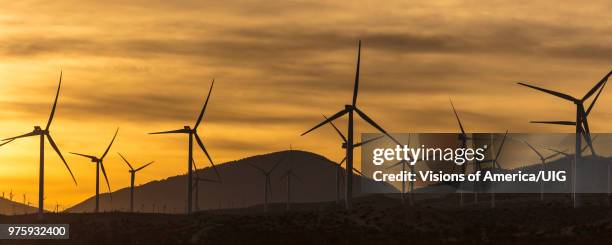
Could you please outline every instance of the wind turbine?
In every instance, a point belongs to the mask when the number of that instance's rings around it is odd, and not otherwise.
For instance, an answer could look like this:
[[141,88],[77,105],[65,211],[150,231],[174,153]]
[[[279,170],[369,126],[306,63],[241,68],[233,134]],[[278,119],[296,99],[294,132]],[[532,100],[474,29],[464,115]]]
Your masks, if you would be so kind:
[[[587,118],[606,84],[608,79],[612,75],[612,70],[605,76],[581,98],[576,98],[566,94],[546,89],[520,82],[517,84],[544,92],[563,99],[570,102],[574,103],[576,107],[576,121],[531,121],[531,123],[538,123],[575,126],[575,151],[574,160],[572,168],[573,176],[577,176],[576,171],[576,166],[581,160],[582,155],[581,151],[582,137],[586,139],[587,144],[591,150],[591,152],[595,157],[596,153],[593,147]],[[575,178],[572,182],[573,189],[572,191],[573,203],[576,207],[576,182]],[[584,102],[590,98],[597,90],[597,94],[585,112]]]
[[362,111],[357,106],[357,99],[359,82],[360,60],[361,41],[359,41],[358,48],[356,71],[355,78],[352,102],[350,105],[345,105],[345,108],[335,114],[329,118],[315,126],[309,130],[301,134],[303,136],[325,124],[330,122],[348,113],[348,120],[346,156],[347,161],[346,172],[346,181],[345,196],[346,194],[345,203],[346,209],[350,209],[352,205],[352,195],[353,181],[352,177],[353,167],[353,134],[354,128],[353,123],[353,114],[356,113],[369,124],[374,127],[397,143],[397,140],[393,139],[387,132]]
[[77,184],[76,180],[70,168],[52,137],[50,133],[50,127],[54,117],[55,112],[57,105],[59,94],[61,86],[62,76],[62,72],[60,72],[59,82],[55,98],[47,124],[44,130],[39,126],[34,126],[34,131],[22,135],[5,139],[2,141],[6,141],[2,145],[9,143],[16,139],[21,138],[33,136],[40,136],[40,154],[39,177],[39,198],[38,217],[43,218],[44,206],[44,153],[45,135],[49,142],[49,143],[58,155],[62,161],[69,172],[76,186]]
[[193,128],[190,128],[190,126],[186,126],[182,129],[161,132],[149,133],[152,134],[188,134],[188,158],[187,162],[188,172],[187,195],[187,212],[189,215],[192,211],[192,206],[193,202],[192,198],[193,190],[193,171],[192,167],[193,151],[193,138],[195,138],[197,143],[204,153],[210,162],[218,178],[219,174],[214,163],[206,149],[204,145],[197,132],[197,129],[201,122],[203,118],[213,87],[214,83],[214,79],[213,79],[207,96],[203,107],[199,115]]
[[[549,159],[551,159],[561,154],[561,152],[557,152],[547,156],[542,155],[541,153],[525,140],[522,141],[540,158],[541,164],[541,171],[544,171],[546,162]],[[543,201],[544,199],[544,185],[543,181],[540,181],[540,201]]]
[[[414,167],[413,165],[409,165],[407,161],[406,160],[402,160],[386,168],[388,169],[401,165],[402,169],[401,171],[402,175],[405,173],[406,169],[406,165],[408,165],[410,169],[411,173],[414,173]],[[402,178],[401,193],[401,204],[404,205],[405,203],[405,198],[406,188],[405,182],[406,182],[405,178]],[[410,184],[409,205],[413,205],[413,196],[412,196],[414,189],[414,182],[410,180]],[[410,143],[410,137],[409,135],[407,144],[409,147]]]
[[281,178],[286,178],[287,188],[287,194],[286,207],[286,211],[288,211],[290,210],[291,200],[291,178],[294,177],[298,180],[298,181],[303,182],[299,176],[295,174],[292,168],[290,167],[291,168],[287,169]]
[[112,194],[110,186],[108,179],[103,162],[103,161],[105,157],[108,153],[116,137],[119,130],[119,128],[118,127],[110,143],[104,152],[100,158],[99,156],[99,158],[95,156],[78,153],[72,152],[69,153],[87,158],[88,158],[94,163],[96,164],[96,189],[95,204],[95,208],[94,212],[97,213],[99,212],[99,177],[100,167],[101,169],[104,177],[108,188],[109,194],[112,200]]
[[[508,134],[508,130],[506,130],[499,147],[497,151],[496,152],[495,158],[491,160],[492,162],[492,168],[501,170],[502,168],[499,163],[499,158],[503,150],[503,147],[506,140]],[[495,184],[493,181],[491,184],[492,191],[491,189],[491,207],[494,208],[495,206],[495,196],[496,192],[495,188]],[[491,145],[493,145],[493,140],[491,136]]]
[[[345,157],[338,163],[336,163],[336,203],[339,204],[340,200],[340,178],[342,178],[343,177],[341,172],[342,170],[342,165],[346,160],[346,154]],[[335,132],[337,132],[338,136],[341,138],[342,142],[341,148],[345,150],[346,152],[347,144],[347,139],[344,135],[336,126],[333,122],[334,121],[330,121],[330,125],[334,128]],[[365,141],[354,144],[353,147],[356,148],[366,144],[384,137],[385,136],[380,136]],[[326,121],[328,119],[324,114],[323,117],[324,117]]]
[[[562,151],[548,147],[547,150],[563,155],[566,157],[570,157],[572,155],[568,153],[567,154],[566,150]],[[588,148],[588,144],[581,149],[581,152],[585,152]],[[599,135],[595,135],[592,139],[592,143],[595,142]]]
[[[605,76],[581,98],[576,98],[566,94],[519,82],[518,84],[524,86],[544,92],[571,102],[576,105],[576,121],[531,121],[531,123],[553,124],[575,126],[576,128],[576,145],[575,149],[577,159],[581,158],[580,150],[581,148],[581,137],[584,136],[588,145],[591,150],[593,155],[597,155],[596,154],[592,145],[592,141],[590,135],[590,131],[587,118],[601,93],[603,90],[608,79],[612,75],[612,71],[611,71]],[[584,102],[590,98],[596,91],[598,92],[586,111],[584,107]]]
[[271,181],[270,176],[271,174],[280,163],[284,160],[285,156],[283,154],[279,160],[271,169],[267,171],[262,168],[259,167],[248,162],[246,163],[248,164],[252,167],[260,171],[265,178],[264,191],[264,212],[268,212],[268,202],[272,195],[271,192]]
[[119,155],[128,166],[131,170],[128,170],[130,174],[130,201],[130,212],[133,212],[134,208],[134,190],[135,176],[136,172],[137,172],[143,169],[153,163],[155,161],[152,161],[136,169],[134,169],[127,159],[122,155],[123,154],[118,153]]
[[[451,99],[449,98],[450,103],[459,126],[461,132],[458,134],[458,138],[461,142],[461,148],[467,148],[467,140],[472,140],[467,135],[463,127],[457,112]],[[462,183],[459,183],[460,203],[461,207],[464,204],[463,195]],[[461,172],[462,174],[466,174],[466,165],[468,164],[467,162],[461,165]],[[480,170],[480,165],[478,162],[476,165],[476,169]],[[477,199],[477,192],[474,192],[474,197],[476,201]],[[456,166],[453,166],[453,170],[454,168]]]
[[196,175],[194,179],[195,203],[195,207],[196,211],[200,211],[199,204],[199,183],[202,182],[221,183],[221,181],[219,180],[217,180],[205,178],[200,177],[198,172],[197,171],[198,169],[196,165],[195,160],[192,159],[193,167],[195,169]]

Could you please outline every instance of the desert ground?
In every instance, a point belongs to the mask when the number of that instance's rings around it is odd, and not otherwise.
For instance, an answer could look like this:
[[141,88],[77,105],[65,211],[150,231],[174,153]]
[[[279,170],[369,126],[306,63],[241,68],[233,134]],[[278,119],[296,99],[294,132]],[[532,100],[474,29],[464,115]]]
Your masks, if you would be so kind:
[[[4,244],[307,244],[530,244],[592,244],[612,241],[612,214],[607,195],[580,196],[581,206],[573,209],[570,195],[546,195],[546,201],[538,201],[539,195],[528,194],[518,195],[496,195],[495,208],[491,207],[491,196],[480,193],[476,204],[473,194],[464,194],[464,206],[459,206],[459,195],[432,196],[414,195],[415,204],[401,205],[397,195],[372,195],[358,198],[353,210],[347,211],[333,203],[293,204],[292,211],[286,212],[284,204],[275,203],[269,213],[263,213],[261,206],[237,209],[202,211],[189,216],[176,214],[132,213],[112,212],[96,214],[52,213],[47,215],[43,223],[70,223],[70,240],[44,241],[27,240],[11,241]],[[0,223],[39,223],[35,214],[30,215],[0,216]]]

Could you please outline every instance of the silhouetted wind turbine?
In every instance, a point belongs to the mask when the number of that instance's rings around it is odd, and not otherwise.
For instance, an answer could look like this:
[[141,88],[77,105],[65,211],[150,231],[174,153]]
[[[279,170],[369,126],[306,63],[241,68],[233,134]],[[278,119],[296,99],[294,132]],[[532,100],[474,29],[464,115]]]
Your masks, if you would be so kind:
[[[577,176],[576,171],[576,164],[581,162],[581,146],[582,142],[581,138],[584,136],[590,148],[593,155],[596,155],[595,151],[593,147],[587,118],[598,98],[603,90],[608,79],[612,73],[612,70],[605,76],[581,98],[579,99],[566,94],[542,88],[520,82],[517,84],[544,92],[571,102],[576,105],[576,121],[532,121],[532,123],[539,123],[576,126],[575,135],[576,139],[575,144],[575,150],[574,161],[572,164],[572,168],[573,176]],[[577,205],[576,200],[576,182],[575,178],[572,178],[572,193],[574,207]],[[585,112],[584,102],[592,96],[597,90],[597,94]]]
[[271,192],[271,181],[270,176],[271,174],[280,163],[284,160],[285,156],[283,154],[279,160],[271,169],[267,171],[262,168],[259,167],[250,163],[251,162],[247,162],[247,164],[256,169],[260,171],[265,178],[264,191],[264,212],[268,212],[268,202],[272,195]]
[[[561,154],[560,152],[554,153],[550,155],[546,156],[542,155],[541,153],[525,140],[522,141],[540,158],[541,164],[541,171],[544,171],[545,169],[545,164],[547,160],[555,157]],[[540,201],[543,201],[544,199],[544,185],[543,181],[540,181]]]
[[112,194],[110,186],[108,179],[103,162],[103,161],[105,157],[108,153],[116,137],[119,130],[119,128],[118,127],[111,141],[101,157],[99,157],[99,158],[95,156],[78,153],[73,152],[69,152],[72,154],[77,155],[87,158],[88,158],[94,163],[96,164],[96,189],[95,204],[95,208],[94,212],[97,213],[99,212],[99,177],[100,167],[101,169],[104,177],[108,188],[109,194],[112,201]]
[[137,172],[143,169],[153,163],[155,161],[152,161],[136,169],[134,169],[127,159],[122,155],[123,154],[118,153],[119,155],[128,166],[131,170],[128,170],[130,174],[130,212],[134,212],[134,192],[135,176],[136,172]]
[[205,178],[200,177],[198,172],[197,171],[198,169],[196,165],[195,160],[192,159],[193,166],[194,170],[196,173],[194,180],[195,202],[195,207],[196,211],[200,211],[199,204],[199,182],[222,183],[221,182],[220,180],[217,180]]
[[[341,175],[342,169],[342,165],[346,160],[346,154],[345,156],[340,162],[336,164],[336,203],[339,204],[340,198],[340,178],[343,176]],[[336,126],[333,122],[334,121],[330,121],[330,125],[334,128],[335,132],[337,132],[338,136],[341,138],[342,142],[341,148],[345,150],[346,151],[347,142],[347,138],[344,135]],[[366,144],[384,137],[385,136],[380,136],[361,142],[357,143],[353,145],[354,148],[359,147]],[[324,114],[323,116],[327,121],[328,119]]]
[[297,179],[298,181],[303,182],[299,176],[295,174],[292,168],[290,167],[291,168],[287,169],[281,178],[286,178],[287,188],[287,194],[286,207],[286,211],[288,211],[290,210],[291,200],[291,178],[293,177]]
[[16,139],[21,138],[33,136],[40,136],[40,154],[39,177],[39,198],[38,217],[42,218],[44,210],[44,166],[44,151],[45,135],[49,142],[49,143],[58,155],[62,161],[69,172],[76,186],[77,183],[76,180],[70,168],[52,137],[50,133],[50,128],[55,112],[57,105],[62,79],[62,72],[60,72],[59,82],[55,98],[47,124],[44,130],[39,126],[34,126],[34,130],[32,132],[18,136],[5,139],[2,141],[6,141],[2,145],[9,143]]
[[[457,120],[458,124],[459,127],[461,132],[458,134],[458,138],[461,142],[461,148],[467,148],[467,140],[469,140],[470,139],[465,131],[457,112],[451,99],[449,98],[450,103]],[[462,206],[464,202],[463,198],[463,194],[462,183],[459,183],[460,201],[460,205]],[[468,163],[467,162],[461,165],[461,172],[462,174],[466,174],[466,167]],[[478,163],[477,165],[477,169],[481,169]],[[477,199],[476,195],[478,195],[474,191],[475,199]],[[453,170],[454,168],[456,166],[453,166]]]
[[219,174],[213,161],[206,149],[204,145],[197,132],[197,129],[201,122],[204,116],[205,110],[207,106],[213,87],[214,83],[214,79],[213,79],[207,96],[203,107],[199,115],[193,128],[190,128],[190,126],[186,126],[182,129],[161,132],[149,133],[152,134],[188,134],[188,156],[187,160],[188,172],[187,195],[187,212],[189,215],[192,211],[192,206],[193,202],[192,198],[193,190],[193,171],[192,167],[193,151],[193,138],[195,138],[197,143],[204,153],[210,162],[218,178]]
[[[386,168],[389,169],[399,165],[403,166],[401,171],[402,175],[406,172],[406,165],[408,165],[410,169],[411,173],[414,173],[414,166],[409,164],[406,160],[402,160]],[[400,194],[401,200],[401,204],[404,205],[405,203],[405,198],[406,190],[405,186],[406,179],[402,177],[401,192],[401,196]],[[414,190],[414,182],[410,180],[410,184],[409,203],[411,205],[413,205],[413,199],[412,195]],[[410,144],[410,136],[409,136],[407,145],[409,146]]]
[[353,93],[352,104],[346,105],[344,109],[338,112],[326,120],[320,123],[302,134],[302,136],[316,129],[321,126],[334,120],[348,113],[348,120],[346,158],[347,158],[346,177],[345,205],[346,209],[350,209],[352,202],[352,191],[353,183],[352,179],[353,165],[353,129],[354,131],[353,122],[353,112],[355,112],[369,124],[390,138],[397,143],[397,141],[392,137],[381,127],[362,111],[357,106],[357,100],[359,81],[360,59],[361,41],[359,41],[358,48],[356,71],[354,87]]
[[[612,71],[605,76],[581,98],[579,99],[566,94],[542,88],[520,82],[517,84],[544,92],[571,102],[576,105],[576,121],[533,121],[530,123],[556,124],[559,125],[572,125],[576,127],[576,140],[575,151],[576,163],[581,157],[580,148],[581,150],[581,137],[584,136],[588,145],[593,155],[596,155],[595,151],[593,147],[587,118],[598,98],[603,90],[608,79],[612,75]],[[590,98],[596,91],[598,92],[586,111],[584,107],[584,102]]]
[[[494,159],[492,159],[492,165],[493,169],[497,169],[501,170],[503,169],[499,163],[499,158],[503,150],[503,147],[506,140],[508,134],[508,130],[506,130],[499,147],[497,151]],[[492,187],[491,194],[491,205],[494,209],[495,205],[495,196],[496,192],[495,187],[495,182],[491,182],[491,189]],[[493,145],[493,142],[490,144]],[[490,148],[493,149],[493,146]],[[492,141],[492,137],[491,140]]]
[[[552,151],[565,156],[565,157],[569,157],[572,155],[566,152],[567,150],[562,151],[548,147],[547,150]],[[599,135],[595,135],[592,139],[591,143],[595,142]],[[584,146],[583,147],[581,150],[581,152],[585,152],[588,147],[588,145]]]

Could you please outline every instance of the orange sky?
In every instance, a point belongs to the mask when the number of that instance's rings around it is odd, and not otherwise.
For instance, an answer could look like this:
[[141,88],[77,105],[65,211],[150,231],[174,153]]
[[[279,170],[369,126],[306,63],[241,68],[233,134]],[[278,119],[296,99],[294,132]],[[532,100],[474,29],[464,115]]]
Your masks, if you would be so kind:
[[[142,183],[184,173],[186,140],[179,135],[149,136],[147,132],[180,128],[194,123],[212,78],[216,77],[215,89],[200,133],[214,160],[219,163],[261,153],[286,149],[292,144],[294,148],[316,152],[332,159],[340,159],[342,155],[334,132],[328,127],[303,138],[298,135],[319,121],[322,113],[333,114],[351,99],[357,39],[363,39],[362,74],[359,101],[361,108],[391,132],[453,132],[457,128],[447,100],[450,95],[470,131],[571,132],[571,128],[531,125],[526,122],[535,119],[566,120],[574,115],[572,104],[515,85],[516,81],[531,81],[535,84],[580,96],[611,69],[612,50],[609,45],[612,35],[607,1],[534,3],[530,1],[437,1],[433,2],[413,1],[284,1],[108,1],[93,2],[73,1],[1,1],[0,16],[0,137],[8,137],[31,131],[34,125],[44,126],[49,113],[60,68],[64,70],[64,84],[52,132],[80,183],[76,188],[51,148],[47,148],[46,195],[49,210],[57,201],[67,207],[94,194],[94,165],[83,159],[68,155],[69,150],[100,155],[117,127],[122,127],[106,163],[113,191],[129,185],[129,173],[115,152],[120,151],[134,162],[157,161],[154,165],[139,174],[136,183]],[[21,202],[24,191],[32,203],[37,202],[38,140],[30,137],[0,148],[0,191],[9,192],[11,188]],[[612,118],[612,98],[605,91],[591,117],[591,127],[596,132],[609,132],[612,128],[605,123]],[[373,132],[367,127],[359,122],[357,132]],[[198,163],[204,163],[202,153],[197,151]]]

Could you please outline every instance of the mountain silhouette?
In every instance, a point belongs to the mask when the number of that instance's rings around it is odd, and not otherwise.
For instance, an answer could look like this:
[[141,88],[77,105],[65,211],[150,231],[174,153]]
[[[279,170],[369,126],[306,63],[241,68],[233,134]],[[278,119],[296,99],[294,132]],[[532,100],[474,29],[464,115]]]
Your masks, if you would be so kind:
[[0,197],[0,214],[5,215],[16,215],[28,213],[35,213],[39,210],[37,208],[13,201],[10,200],[5,198]]
[[[264,193],[265,177],[255,168],[249,165],[254,165],[263,169],[270,170],[278,161],[282,161],[271,174],[271,203],[285,203],[287,196],[287,180],[283,176],[290,167],[293,173],[300,178],[291,178],[291,198],[293,203],[328,202],[336,200],[336,164],[324,157],[313,153],[295,150],[290,150],[249,157],[239,160],[224,163],[217,166],[221,179],[221,183],[207,182],[200,182],[198,204],[193,206],[200,210],[238,208],[262,205],[264,201]],[[184,213],[186,206],[186,190],[187,178],[185,174],[158,181],[154,181],[135,187],[134,212],[153,212],[155,207],[155,212],[172,213]],[[110,195],[106,193],[100,195],[100,211],[129,211],[129,187],[112,192],[112,201]],[[358,181],[354,187],[354,193],[360,196],[362,184],[368,185],[368,190],[376,189],[382,192],[393,192],[397,190],[390,185],[379,182],[354,174],[354,179]],[[86,200],[67,209],[67,212],[93,212],[95,203],[95,197],[91,197]],[[208,179],[216,179],[216,174],[212,168],[209,167],[197,170],[196,175]],[[344,196],[343,190],[340,196]]]

